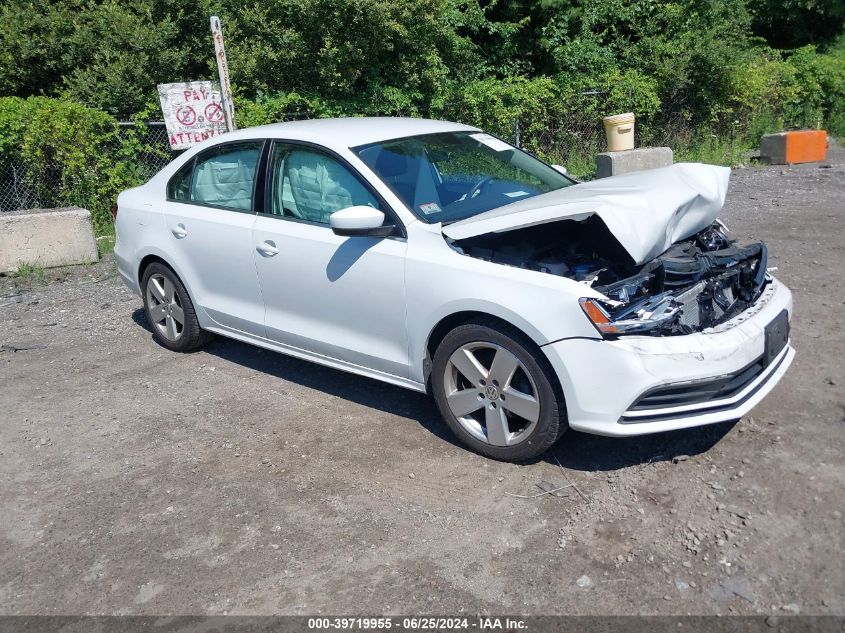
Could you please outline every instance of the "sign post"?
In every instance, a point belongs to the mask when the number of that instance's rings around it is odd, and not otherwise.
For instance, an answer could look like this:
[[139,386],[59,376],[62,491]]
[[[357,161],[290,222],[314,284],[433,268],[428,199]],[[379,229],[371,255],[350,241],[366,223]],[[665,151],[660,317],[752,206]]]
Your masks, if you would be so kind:
[[222,28],[220,20],[218,16],[211,16],[210,21],[211,30],[214,41],[216,58],[218,70],[223,110],[227,131],[233,131],[236,129],[234,119],[234,110],[229,73],[223,40]]

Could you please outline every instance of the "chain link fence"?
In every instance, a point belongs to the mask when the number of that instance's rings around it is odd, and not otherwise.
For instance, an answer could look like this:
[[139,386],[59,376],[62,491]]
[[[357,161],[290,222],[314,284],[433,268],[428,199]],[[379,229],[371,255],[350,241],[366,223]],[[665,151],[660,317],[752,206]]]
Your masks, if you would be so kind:
[[[142,179],[146,181],[180,154],[181,150],[177,151],[171,150],[167,130],[164,122],[152,121],[144,124],[145,132],[141,133],[139,138],[141,150],[136,156],[135,161]],[[127,131],[134,129],[135,134],[139,134],[136,124],[131,122],[120,122],[121,128]]]
[[26,168],[4,157],[0,157],[0,211],[41,208],[49,205],[49,201],[45,201],[41,193],[30,185],[31,179]]
[[[67,188],[60,166],[56,165],[45,169],[36,170],[23,164],[12,155],[4,154],[0,156],[0,212],[8,211],[69,206],[80,204],[65,192]],[[140,148],[132,162],[133,173],[139,182],[146,181],[179,154],[170,149],[167,132],[163,122],[148,122],[141,127],[132,122],[120,122],[121,137],[132,133],[137,140],[136,146]]]

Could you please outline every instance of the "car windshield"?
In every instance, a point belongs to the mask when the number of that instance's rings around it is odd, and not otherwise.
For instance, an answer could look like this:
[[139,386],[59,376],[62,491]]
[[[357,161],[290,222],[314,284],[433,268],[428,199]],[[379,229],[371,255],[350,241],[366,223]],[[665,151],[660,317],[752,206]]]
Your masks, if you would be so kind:
[[352,149],[421,220],[427,223],[450,223],[476,215],[504,205],[574,184],[571,180],[543,162],[491,135],[479,132],[449,132],[401,138],[359,147]]

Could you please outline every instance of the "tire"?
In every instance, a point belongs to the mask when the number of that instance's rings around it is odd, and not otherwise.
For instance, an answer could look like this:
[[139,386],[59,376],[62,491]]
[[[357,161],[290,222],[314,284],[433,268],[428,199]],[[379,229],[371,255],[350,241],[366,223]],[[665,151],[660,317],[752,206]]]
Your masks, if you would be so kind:
[[185,287],[177,275],[167,266],[158,262],[153,262],[144,271],[141,284],[146,318],[152,330],[154,339],[162,346],[172,351],[181,352],[189,352],[199,349],[214,336],[200,327],[193,304]]
[[551,447],[568,428],[564,398],[558,381],[547,359],[535,344],[515,329],[492,321],[461,325],[447,334],[437,348],[433,362],[431,378],[432,391],[439,410],[446,423],[460,441],[474,451],[500,461],[525,461],[539,456]]

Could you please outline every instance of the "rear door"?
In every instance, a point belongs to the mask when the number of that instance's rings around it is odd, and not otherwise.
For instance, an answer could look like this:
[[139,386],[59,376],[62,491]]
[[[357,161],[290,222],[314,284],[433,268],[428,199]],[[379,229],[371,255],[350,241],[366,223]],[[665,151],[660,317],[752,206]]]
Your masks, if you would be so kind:
[[264,141],[255,140],[219,144],[201,153],[174,176],[169,183],[166,219],[174,265],[182,276],[196,305],[200,306],[215,323],[224,328],[260,336],[264,335],[264,306],[254,264],[252,232],[256,217],[254,213],[257,177]]
[[407,242],[399,227],[394,237],[344,237],[335,235],[329,225],[329,216],[335,211],[355,205],[370,205],[387,212],[388,222],[399,225],[385,205],[354,170],[338,157],[318,147],[276,142],[272,149],[268,166],[266,212],[258,214],[254,230],[254,259],[266,307],[265,323],[268,337],[280,343],[397,376],[408,377],[408,351],[405,312],[404,261]]

